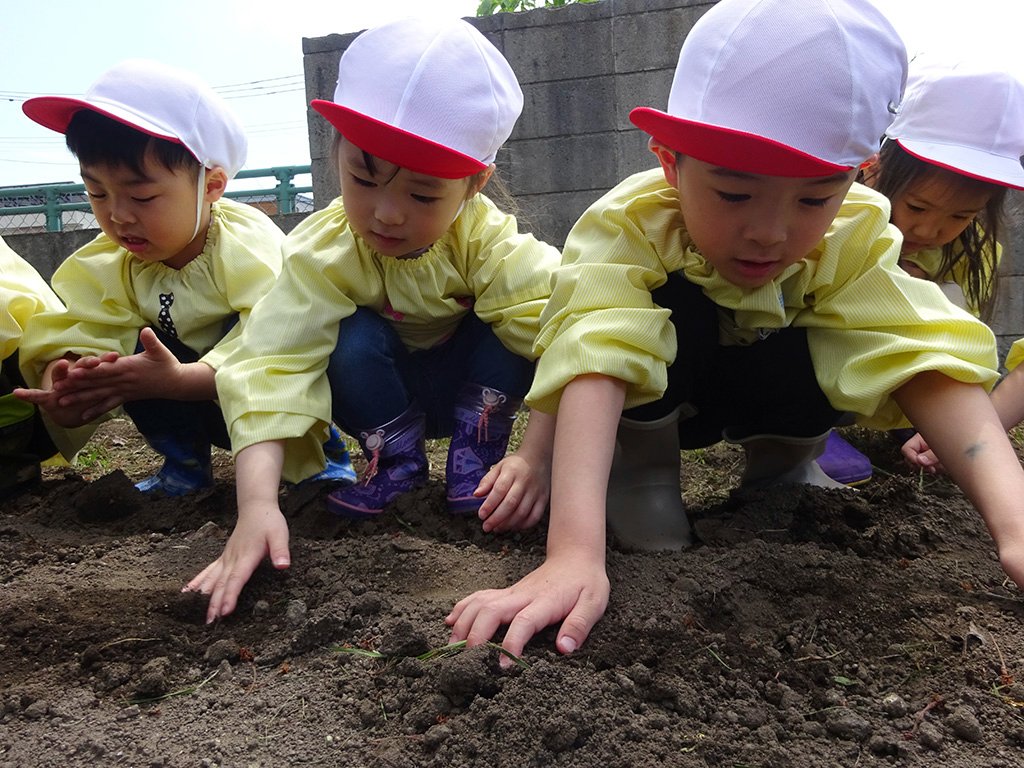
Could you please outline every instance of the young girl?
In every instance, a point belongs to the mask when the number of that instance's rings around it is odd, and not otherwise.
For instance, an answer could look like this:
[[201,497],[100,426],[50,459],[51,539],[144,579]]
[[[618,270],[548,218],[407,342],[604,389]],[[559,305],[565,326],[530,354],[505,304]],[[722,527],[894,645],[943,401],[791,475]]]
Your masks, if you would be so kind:
[[[745,448],[744,484],[813,479],[812,459],[840,412],[856,412],[864,425],[887,429],[911,419],[920,424],[990,528],[1006,573],[1024,587],[1024,475],[984,390],[997,378],[994,335],[983,323],[950,305],[935,286],[907,275],[897,265],[899,235],[888,221],[889,205],[880,194],[853,183],[858,166],[871,155],[901,97],[908,63],[900,37],[869,0],[720,0],[693,26],[682,47],[666,111],[638,107],[630,117],[645,133],[661,167],[627,178],[583,214],[568,236],[538,341],[541,357],[528,401],[537,408],[557,409],[546,561],[509,588],[476,592],[458,603],[448,617],[453,639],[479,645],[508,623],[502,646],[514,655],[543,627],[560,621],[555,646],[565,654],[579,647],[608,604],[605,519],[617,534],[609,476],[624,406],[632,429],[676,432],[663,461],[675,461],[674,484],[660,477],[665,505],[618,506],[632,517],[631,534],[645,521],[652,544],[661,532],[679,542],[687,529],[679,498],[679,446],[698,447],[727,439]],[[675,503],[676,521],[661,515]]]
[[533,378],[532,347],[559,252],[516,230],[516,221],[479,193],[493,173],[496,153],[510,133],[522,107],[522,94],[509,64],[482,35],[465,22],[409,19],[364,32],[342,55],[334,101],[314,101],[311,105],[337,128],[336,153],[343,196],[304,221],[286,240],[283,277],[255,310],[238,351],[218,374],[217,383],[237,456],[238,522],[222,556],[185,587],[211,594],[208,619],[231,613],[241,588],[266,553],[277,568],[288,567],[287,526],[276,501],[279,477],[301,474],[319,458],[320,436],[331,417],[360,442],[369,464],[359,485],[330,495],[327,506],[336,513],[357,519],[377,516],[396,497],[423,484],[428,479],[424,437],[452,435],[446,470],[450,511],[480,514],[486,530],[516,529],[534,524],[546,506],[551,417],[532,417],[519,453],[502,462],[515,413]]
[[[863,182],[890,198],[893,222],[904,235],[899,264],[911,275],[937,283],[951,301],[977,317],[988,319],[995,295],[1004,199],[1008,188],[1024,189],[1024,82],[1002,68],[983,61],[943,61],[919,55],[911,64],[906,96],[877,156],[864,165]],[[828,448],[819,461],[826,473],[839,480],[855,461],[855,449],[833,434]],[[923,447],[919,436],[903,450],[912,460]],[[926,459],[923,466],[934,467]]]

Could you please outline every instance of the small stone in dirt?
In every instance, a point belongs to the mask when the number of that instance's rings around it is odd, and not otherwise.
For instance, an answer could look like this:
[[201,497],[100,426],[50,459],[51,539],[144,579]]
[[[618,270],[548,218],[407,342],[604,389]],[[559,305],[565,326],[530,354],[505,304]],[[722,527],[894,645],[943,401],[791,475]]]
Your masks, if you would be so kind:
[[450,727],[444,724],[441,724],[430,727],[424,734],[423,741],[424,746],[429,750],[435,750],[452,736],[452,732]]
[[211,644],[207,649],[205,655],[205,660],[211,665],[218,665],[221,661],[226,660],[233,662],[239,658],[240,652],[240,647],[238,643],[231,639],[221,639]]
[[467,705],[478,693],[485,696],[492,695],[497,686],[497,678],[492,675],[487,662],[489,655],[485,648],[477,648],[463,653],[441,662],[437,680],[438,689],[456,706]]
[[225,659],[220,662],[217,670],[218,678],[223,681],[230,680],[233,675],[233,669],[230,662],[226,659]]
[[143,666],[138,680],[135,687],[135,692],[141,697],[154,697],[162,695],[169,689],[169,674],[171,666],[171,660],[165,657],[159,657],[151,660]]
[[186,536],[186,540],[195,541],[210,539],[225,538],[224,530],[218,525],[212,521],[208,521],[197,529]]
[[870,738],[867,747],[873,754],[881,756],[890,755],[897,755],[899,752],[899,743],[893,738],[879,735],[875,735]]
[[430,650],[429,642],[424,631],[405,619],[398,619],[382,626],[382,639],[380,647],[380,652],[387,656],[406,657],[419,655]]
[[290,626],[295,627],[301,626],[305,622],[308,611],[305,601],[294,599],[288,602],[286,610],[286,620]]
[[542,743],[551,751],[557,753],[567,751],[573,747],[579,734],[577,728],[565,718],[559,717],[554,717],[547,722],[543,729]]
[[79,663],[82,669],[90,669],[100,665],[103,660],[102,652],[99,646],[95,645],[90,645],[80,654]]
[[26,719],[35,720],[43,718],[49,713],[50,707],[48,703],[44,700],[38,700],[28,705],[23,711],[23,714]]
[[[379,594],[374,592],[368,592],[359,596],[358,599],[353,600],[350,608],[352,615],[374,615],[380,613],[383,607],[381,598]],[[352,593],[356,594],[354,589]]]
[[883,698],[881,703],[882,709],[889,718],[896,719],[905,716],[908,710],[907,703],[902,697],[895,693],[889,693]]
[[856,741],[863,741],[871,735],[873,730],[869,722],[852,711],[844,711],[833,714],[826,722],[826,729],[832,735],[842,739]]
[[399,535],[391,541],[392,548],[400,552],[416,552],[426,550],[427,544],[422,540],[411,536],[403,535]]
[[922,722],[918,729],[918,741],[925,747],[934,751],[941,751],[943,744],[943,736],[937,727],[927,722]]
[[141,710],[138,705],[131,705],[121,710],[117,713],[117,719],[123,721],[134,719],[140,716]]
[[258,619],[266,617],[270,612],[270,605],[268,601],[264,600],[258,600],[254,605],[252,611],[252,617]]
[[977,743],[982,741],[983,735],[981,727],[974,713],[966,707],[959,707],[945,719],[945,723],[958,738],[971,743]]

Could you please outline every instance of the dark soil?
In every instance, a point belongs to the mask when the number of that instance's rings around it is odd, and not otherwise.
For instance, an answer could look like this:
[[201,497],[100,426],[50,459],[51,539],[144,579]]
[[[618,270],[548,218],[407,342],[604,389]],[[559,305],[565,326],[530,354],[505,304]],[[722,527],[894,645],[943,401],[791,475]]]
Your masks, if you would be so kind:
[[[293,568],[283,573],[264,566],[251,580],[234,615],[207,627],[202,597],[180,593],[181,585],[220,553],[236,510],[229,458],[219,454],[216,487],[183,500],[140,500],[131,483],[155,470],[155,459],[123,420],[106,424],[83,455],[82,467],[46,469],[43,485],[3,503],[0,528],[0,766],[602,766],[1019,766],[1024,758],[1024,660],[1023,603],[1016,587],[1004,578],[981,520],[950,481],[907,474],[887,437],[855,431],[847,436],[873,457],[877,474],[858,492],[789,487],[748,494],[731,493],[740,459],[728,445],[683,455],[687,497],[702,544],[685,554],[629,554],[610,547],[611,605],[585,646],[570,658],[556,654],[550,629],[528,646],[524,666],[501,672],[493,647],[417,659],[448,641],[443,618],[456,600],[481,587],[507,585],[537,565],[544,555],[544,528],[515,536],[486,536],[473,521],[447,517],[440,480],[404,500],[381,521],[357,524],[331,517],[324,509],[325,485],[283,490],[283,507],[290,520]],[[443,471],[443,445],[432,463]]]

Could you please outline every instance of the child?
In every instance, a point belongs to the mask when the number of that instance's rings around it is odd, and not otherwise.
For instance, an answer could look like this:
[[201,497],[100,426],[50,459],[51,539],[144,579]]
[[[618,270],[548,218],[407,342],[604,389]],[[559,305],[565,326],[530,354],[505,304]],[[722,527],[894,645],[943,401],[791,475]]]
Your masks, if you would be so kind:
[[[1024,188],[1024,170],[1019,159],[1024,151],[1024,83],[1009,72],[983,61],[941,61],[919,56],[911,63],[906,98],[889,129],[879,154],[864,165],[863,182],[887,196],[892,204],[892,221],[903,234],[900,265],[913,276],[936,282],[951,301],[977,317],[987,318],[994,297],[1003,205],[1007,188]],[[829,476],[845,482],[870,474],[870,462],[834,433],[819,463]],[[906,450],[912,455],[919,438]]]
[[38,389],[18,390],[18,397],[36,404],[61,426],[79,426],[122,405],[152,448],[164,457],[162,469],[136,486],[145,493],[178,496],[212,484],[211,444],[227,447],[228,438],[216,396],[214,372],[237,340],[253,305],[271,286],[280,270],[282,232],[259,209],[222,198],[227,183],[244,164],[247,144],[243,131],[220,97],[190,74],[153,61],[124,61],[101,75],[83,98],[41,97],[28,100],[22,108],[31,119],[66,136],[67,146],[78,159],[89,200],[103,234],[71,255],[56,271],[51,283],[68,307],[68,312],[47,311],[37,316],[23,339],[21,366],[27,381]]
[[11,392],[24,384],[19,369],[18,347],[28,321],[42,311],[61,312],[64,306],[40,275],[4,242],[0,239],[0,358],[2,365],[0,372],[0,497],[6,496],[39,479],[41,461],[57,452],[35,407],[16,399]]
[[[882,195],[852,183],[858,166],[872,153],[899,101],[906,73],[906,54],[898,35],[868,0],[722,0],[695,24],[682,47],[667,111],[635,109],[631,120],[647,132],[661,168],[628,178],[585,213],[568,237],[537,345],[542,353],[528,403],[549,412],[557,407],[547,561],[509,589],[480,591],[460,601],[447,618],[454,639],[479,645],[508,623],[503,648],[518,655],[534,632],[561,620],[556,645],[563,654],[577,649],[606,608],[610,586],[605,570],[605,490],[611,527],[636,546],[683,546],[689,534],[679,496],[679,445],[696,448],[724,438],[744,446],[748,458],[743,484],[816,478],[812,460],[841,411],[857,412],[864,424],[883,428],[904,423],[901,409],[929,435],[990,527],[1007,573],[1024,586],[1024,476],[983,389],[996,378],[994,336],[981,322],[950,306],[934,284],[912,278],[896,266],[899,238]],[[631,432],[648,432],[663,449],[652,475],[628,455],[614,460],[636,470],[624,480],[653,502],[626,508],[620,501],[628,495],[607,486],[622,406]],[[620,439],[621,454],[634,447]]]
[[533,377],[532,348],[559,252],[516,230],[516,221],[479,193],[493,173],[494,159],[522,109],[522,94],[509,64],[479,32],[463,21],[408,19],[372,29],[356,38],[341,58],[334,101],[313,101],[312,106],[338,129],[335,148],[343,196],[299,225],[285,240],[285,267],[280,281],[254,311],[240,348],[216,375],[237,458],[238,522],[222,556],[185,587],[211,595],[208,620],[231,613],[245,581],[268,552],[276,568],[288,567],[287,526],[276,499],[279,476],[299,475],[318,457],[317,434],[332,417],[361,443],[369,465],[361,484],[330,494],[328,509],[349,518],[375,518],[399,495],[427,482],[424,436],[452,435],[446,470],[448,510],[455,514],[478,513],[485,530],[512,530],[534,525],[546,506],[551,417],[532,418],[518,454],[502,461],[517,408]]

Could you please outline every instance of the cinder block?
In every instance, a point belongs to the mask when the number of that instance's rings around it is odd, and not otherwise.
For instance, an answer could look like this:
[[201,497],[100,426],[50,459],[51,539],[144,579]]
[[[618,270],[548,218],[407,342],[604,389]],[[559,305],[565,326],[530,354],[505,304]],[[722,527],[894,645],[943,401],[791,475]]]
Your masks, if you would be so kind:
[[631,13],[613,17],[613,37],[615,41],[615,72],[620,73],[675,67],[683,40],[693,25],[714,3],[708,2],[692,3],[681,8],[678,2],[666,8],[642,13]]
[[675,69],[652,70],[622,74],[615,77],[615,129],[622,131],[638,131],[629,120],[629,112],[637,106],[646,106],[664,110],[666,107]]
[[616,79],[611,76],[598,76],[567,81],[535,83],[524,86],[524,109],[512,136],[512,140],[520,140],[558,136],[568,136],[615,130],[614,104],[616,89]]
[[523,195],[609,188],[616,182],[616,135],[610,132],[563,138],[553,138],[519,141],[510,147],[511,166],[515,181],[515,193]]
[[610,20],[603,19],[598,21],[508,30],[503,35],[503,52],[522,84],[552,81],[560,81],[613,73],[614,61]]

